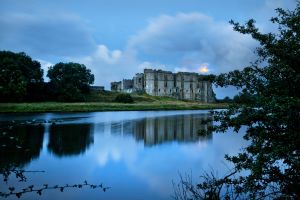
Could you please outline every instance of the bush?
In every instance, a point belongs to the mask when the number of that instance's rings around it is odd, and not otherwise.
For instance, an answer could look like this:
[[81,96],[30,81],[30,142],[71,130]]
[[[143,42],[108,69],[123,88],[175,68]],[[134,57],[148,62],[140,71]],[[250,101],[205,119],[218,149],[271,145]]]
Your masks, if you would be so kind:
[[131,95],[129,94],[120,94],[116,96],[115,101],[115,102],[126,103],[133,103],[133,99]]

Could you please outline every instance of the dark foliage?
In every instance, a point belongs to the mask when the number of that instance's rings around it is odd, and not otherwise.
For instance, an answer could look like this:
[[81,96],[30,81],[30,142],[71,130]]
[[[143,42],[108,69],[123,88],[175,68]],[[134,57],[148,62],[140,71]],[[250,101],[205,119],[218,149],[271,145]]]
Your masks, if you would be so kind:
[[234,96],[233,101],[238,104],[253,104],[256,100],[257,96],[252,94],[250,94],[246,92],[242,93],[238,95]]
[[208,74],[210,75],[202,75],[200,79],[200,80],[205,81],[207,81],[214,82],[214,81],[216,77],[216,75],[212,74]]
[[89,93],[89,85],[94,82],[94,76],[89,68],[88,70],[85,65],[76,63],[59,63],[49,68],[47,76],[48,76],[50,80],[51,90],[51,95],[56,97],[58,101],[84,101],[85,99],[84,95]]
[[118,95],[117,95],[115,99],[115,102],[126,103],[133,103],[134,101],[131,95],[129,94],[123,93]]
[[[249,145],[242,152],[235,156],[226,155],[226,159],[234,164],[233,172],[222,178],[216,178],[212,177],[193,187],[187,187],[184,192],[194,199],[198,199],[196,193],[204,194],[205,199],[234,199],[238,198],[253,199],[300,199],[300,86],[300,3],[298,3],[294,11],[277,9],[278,16],[271,19],[273,23],[278,25],[278,32],[265,34],[258,31],[254,20],[250,20],[244,25],[231,21],[235,30],[243,34],[249,34],[261,44],[257,50],[258,60],[242,70],[237,70],[224,74],[219,75],[215,80],[219,86],[234,86],[242,91],[234,100],[239,104],[232,104],[229,109],[219,112],[215,112],[215,120],[221,124],[214,128],[219,132],[224,132],[230,128],[239,133],[242,126],[247,127],[243,138],[249,141]],[[226,193],[226,188],[231,188],[231,195],[221,196]],[[205,193],[211,191],[215,194]]]
[[222,99],[217,99],[217,102],[220,103],[232,103],[233,101],[234,100],[227,96]]
[[31,100],[32,94],[32,88],[38,88],[43,81],[43,72],[39,62],[32,59],[24,53],[15,53],[8,51],[0,51],[0,101],[5,102],[13,101],[16,102],[24,101],[28,99]]

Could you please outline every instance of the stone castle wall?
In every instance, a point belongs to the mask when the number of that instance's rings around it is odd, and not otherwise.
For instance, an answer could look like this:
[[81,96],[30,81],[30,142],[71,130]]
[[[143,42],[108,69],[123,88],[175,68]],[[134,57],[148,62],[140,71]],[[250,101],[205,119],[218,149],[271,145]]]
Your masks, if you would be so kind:
[[142,73],[137,73],[133,78],[133,86],[136,91],[144,91],[145,85],[144,86],[145,81],[144,78],[144,74]]
[[150,95],[157,96],[164,96],[173,97],[178,99],[195,100],[203,102],[215,102],[215,95],[213,91],[211,82],[205,80],[205,76],[195,73],[183,72],[173,73],[168,71],[145,69],[143,73],[139,73],[134,76],[132,80],[123,79],[123,81],[111,83],[111,90],[113,91],[126,92],[143,91]]

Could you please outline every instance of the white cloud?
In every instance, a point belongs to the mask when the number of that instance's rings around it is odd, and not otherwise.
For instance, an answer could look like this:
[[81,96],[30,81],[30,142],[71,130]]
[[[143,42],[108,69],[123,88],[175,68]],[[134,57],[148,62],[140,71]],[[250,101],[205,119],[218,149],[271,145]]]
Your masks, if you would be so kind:
[[96,78],[95,85],[104,85],[108,90],[112,81],[117,81],[126,78],[131,78],[136,73],[142,72],[144,68],[150,68],[168,70],[177,72],[180,71],[185,71],[201,73],[216,73],[223,72],[245,66],[254,59],[253,51],[256,43],[247,36],[242,35],[233,31],[231,26],[228,23],[218,22],[207,16],[200,13],[180,13],[174,16],[163,15],[151,20],[147,26],[129,39],[127,46],[124,50],[116,49],[112,50],[103,44],[97,45],[96,50],[90,55],[78,57],[71,57],[69,61],[74,61],[82,63],[92,70]]
[[141,62],[136,59],[134,54],[130,51],[123,51],[118,49],[112,50],[102,44],[97,46],[97,47],[93,54],[87,56],[79,57],[70,57],[69,60],[81,63],[86,65],[90,69],[95,76],[95,85],[104,85],[106,89],[110,89],[110,82],[122,80],[124,78],[131,78],[134,74],[139,72],[139,66]]
[[210,17],[200,13],[180,13],[174,16],[163,15],[151,20],[147,27],[129,39],[128,47],[138,53],[138,57],[145,57],[149,60],[158,60],[165,61],[168,66],[177,66],[181,68],[183,67],[187,69],[187,71],[193,71],[193,68],[198,67],[203,63],[210,63],[211,68],[211,72],[215,72],[226,71],[244,66],[254,59],[253,51],[256,45],[256,43],[249,37],[233,31],[232,26],[227,23],[219,22]]
[[192,69],[185,67],[175,67],[174,72],[177,72],[175,73],[180,72],[197,72],[193,69]]
[[207,63],[203,63],[198,66],[194,65],[196,66],[186,67],[175,67],[174,72],[192,72],[205,74],[211,71],[209,70],[208,66],[210,65]]
[[97,48],[95,55],[95,56],[100,58],[105,62],[110,64],[114,64],[118,62],[120,59],[122,55],[122,52],[119,50],[115,50],[111,51],[104,45],[99,45]]
[[153,62],[145,61],[141,63],[141,65],[140,63],[138,67],[139,71],[143,71],[145,69],[156,69],[167,70],[168,67],[164,64],[162,64],[158,62]]

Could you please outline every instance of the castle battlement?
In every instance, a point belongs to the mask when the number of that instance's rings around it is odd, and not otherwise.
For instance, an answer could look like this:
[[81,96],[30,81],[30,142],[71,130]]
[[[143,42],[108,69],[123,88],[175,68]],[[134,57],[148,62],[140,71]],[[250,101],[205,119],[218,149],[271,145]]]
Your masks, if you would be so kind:
[[170,74],[174,74],[170,71],[166,71],[159,69],[144,69],[144,73],[161,73]]

